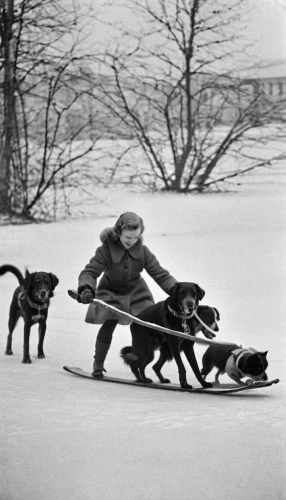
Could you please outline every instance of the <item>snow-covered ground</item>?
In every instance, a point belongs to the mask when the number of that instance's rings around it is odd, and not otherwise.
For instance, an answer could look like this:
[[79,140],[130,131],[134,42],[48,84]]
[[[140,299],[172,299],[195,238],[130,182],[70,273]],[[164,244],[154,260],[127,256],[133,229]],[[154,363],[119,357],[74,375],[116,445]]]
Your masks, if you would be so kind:
[[[65,220],[48,225],[0,226],[0,263],[11,263],[22,269],[50,271],[58,275],[60,282],[51,305],[45,345],[46,360],[36,359],[37,328],[33,327],[31,342],[32,365],[22,365],[23,323],[19,323],[14,335],[14,356],[4,356],[10,298],[17,283],[14,276],[6,275],[0,279],[1,356],[1,456],[0,500],[239,500],[286,500],[285,408],[286,240],[286,177],[281,168],[276,175],[245,176],[239,191],[225,194],[188,196],[171,194],[137,194],[117,189],[94,192],[101,201],[88,205],[85,218]],[[79,366],[90,371],[97,328],[84,323],[85,307],[71,300],[66,293],[67,288],[76,288],[78,274],[99,244],[99,232],[126,210],[134,210],[143,216],[146,225],[145,242],[178,280],[197,282],[207,291],[203,303],[216,306],[221,314],[219,339],[269,351],[269,378],[280,378],[280,383],[267,389],[227,396],[172,393],[128,386],[109,384],[77,378],[63,371],[62,365]],[[132,374],[119,357],[120,347],[130,344],[129,327],[118,327],[106,363],[109,375],[132,379]],[[164,374],[177,383],[178,377],[175,362],[164,367]],[[148,282],[157,301],[164,299],[165,295],[147,275]],[[197,387],[193,373],[188,368],[188,381]],[[196,351],[199,362],[205,349],[199,344]]]

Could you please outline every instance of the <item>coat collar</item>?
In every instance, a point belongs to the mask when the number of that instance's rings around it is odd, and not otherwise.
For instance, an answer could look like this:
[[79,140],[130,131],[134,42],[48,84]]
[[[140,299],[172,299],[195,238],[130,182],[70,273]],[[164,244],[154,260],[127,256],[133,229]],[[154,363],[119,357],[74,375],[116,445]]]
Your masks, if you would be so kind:
[[137,241],[135,245],[133,245],[130,249],[126,249],[117,241],[107,238],[106,243],[108,246],[110,252],[111,258],[114,263],[119,263],[122,259],[126,251],[132,258],[136,259],[139,259],[141,254],[142,244],[140,240]]

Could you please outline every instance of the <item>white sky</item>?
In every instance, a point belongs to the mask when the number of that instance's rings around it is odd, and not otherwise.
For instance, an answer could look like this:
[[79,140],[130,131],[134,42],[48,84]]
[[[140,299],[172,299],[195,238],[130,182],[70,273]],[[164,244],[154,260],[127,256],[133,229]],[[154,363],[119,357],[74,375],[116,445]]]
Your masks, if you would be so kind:
[[[245,10],[244,18],[245,20],[245,31],[243,31],[243,40],[252,42],[253,63],[257,63],[259,59],[268,60],[286,59],[286,0],[244,0]],[[98,0],[94,5],[95,9],[100,9],[102,14],[109,23],[114,24],[119,23],[125,26],[133,27],[136,20],[132,15],[130,11],[125,9],[126,0]],[[101,43],[114,30],[92,23],[92,31],[91,40],[97,43]],[[90,0],[82,0],[86,4],[90,3]],[[151,0],[150,4],[157,1]]]
[[259,57],[271,60],[286,58],[286,0],[247,0],[252,8],[251,15],[249,15],[249,20],[248,31],[250,39],[252,38],[254,42],[253,53]]

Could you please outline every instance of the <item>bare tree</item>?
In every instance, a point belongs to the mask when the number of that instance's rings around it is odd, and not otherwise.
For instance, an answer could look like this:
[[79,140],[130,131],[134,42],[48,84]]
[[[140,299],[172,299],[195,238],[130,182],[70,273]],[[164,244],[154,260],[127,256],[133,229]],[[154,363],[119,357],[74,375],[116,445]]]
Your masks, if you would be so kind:
[[[9,55],[4,54],[3,68],[4,73],[3,100],[6,111],[1,130],[3,141],[0,184],[5,193],[5,200],[2,204],[1,211],[19,214],[26,217],[50,219],[54,215],[57,199],[66,200],[61,191],[67,192],[69,186],[73,187],[76,182],[88,172],[89,154],[93,151],[101,133],[86,91],[89,87],[80,77],[81,70],[93,56],[86,49],[84,30],[84,22],[86,12],[80,14],[74,5],[54,0],[20,0],[11,7],[10,39]],[[0,32],[2,44],[7,45],[3,30]],[[6,18],[4,6],[2,12],[2,25]]]
[[[132,151],[138,148],[143,152],[146,164],[141,167],[149,171],[164,189],[186,192],[192,190],[204,191],[232,176],[269,163],[271,159],[256,158],[247,153],[257,139],[256,129],[269,125],[279,116],[281,102],[272,103],[251,81],[242,80],[235,76],[234,61],[238,65],[242,50],[238,43],[240,14],[245,4],[240,0],[225,1],[199,0],[159,0],[155,2],[148,0],[132,0],[131,5],[134,18],[137,22],[135,29],[122,30],[120,42],[109,44],[102,62],[104,76],[93,94],[94,98],[105,105],[121,133],[132,145]],[[240,156],[250,161],[243,168],[239,166],[227,173],[220,168],[227,154],[229,159]],[[130,145],[120,152],[120,165],[130,161]]]
[[8,180],[9,172],[9,168],[12,156],[13,144],[13,122],[15,101],[14,88],[12,45],[12,31],[14,16],[14,0],[0,0],[0,41],[1,69],[4,73],[3,80],[3,132],[0,137],[0,213],[7,213],[9,206],[9,185]]

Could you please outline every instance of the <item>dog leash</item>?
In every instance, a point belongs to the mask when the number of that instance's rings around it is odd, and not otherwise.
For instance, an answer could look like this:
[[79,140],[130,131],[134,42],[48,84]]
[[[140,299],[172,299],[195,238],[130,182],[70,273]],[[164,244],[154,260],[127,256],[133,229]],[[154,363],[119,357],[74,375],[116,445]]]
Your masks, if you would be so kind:
[[[186,340],[190,340],[198,343],[210,345],[214,343],[223,345],[230,344],[227,342],[222,342],[200,338],[193,336],[189,334],[180,332],[164,327],[159,326],[159,325],[141,320],[128,313],[121,311],[115,307],[110,305],[99,299],[93,299],[93,303],[97,304],[97,303],[108,309],[112,310],[115,314],[119,316],[128,317],[130,321],[141,325],[147,328],[149,328],[178,337],[182,338]],[[72,296],[72,294],[69,295]]]
[[[153,323],[143,321],[136,317],[126,312],[124,312],[111,305],[110,305],[99,299],[94,298],[92,303],[95,305],[99,304],[105,308],[111,310],[118,316],[126,317],[132,322],[139,324],[144,327],[149,328],[178,337],[198,343],[208,345],[214,344],[221,345],[229,345],[229,342],[218,341],[196,337],[191,335],[180,332],[163,327]],[[70,297],[76,300],[78,299],[79,295],[76,290],[67,290]]]
[[[203,321],[198,315],[196,311],[194,311],[194,315],[199,322],[210,332],[215,335],[216,335],[216,332],[206,325]],[[215,310],[214,313],[215,315]],[[213,311],[213,308],[212,309]]]
[[[188,315],[182,315],[178,313],[174,310],[168,305],[168,308],[171,313],[175,316],[182,320],[182,324],[184,331],[184,333],[190,333],[190,329],[188,325],[187,324],[187,320],[193,317],[193,316],[210,332],[216,336],[216,332],[206,325],[203,321],[198,315],[195,309],[192,314]],[[212,309],[214,313],[214,317],[216,317],[215,312],[212,307],[211,309]]]

